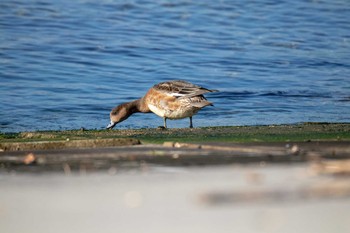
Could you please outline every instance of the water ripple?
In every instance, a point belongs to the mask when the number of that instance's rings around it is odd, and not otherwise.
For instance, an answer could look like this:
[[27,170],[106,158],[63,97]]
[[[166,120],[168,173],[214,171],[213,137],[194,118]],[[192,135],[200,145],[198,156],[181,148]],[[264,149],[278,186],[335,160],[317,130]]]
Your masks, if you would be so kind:
[[[151,86],[158,82],[175,79],[184,79],[206,87],[220,90],[220,92],[206,95],[208,99],[214,102],[215,106],[206,108],[194,117],[195,126],[272,124],[311,121],[350,122],[350,85],[348,75],[350,71],[350,6],[347,0],[325,1],[221,1],[183,1],[169,2],[160,0],[152,1],[47,1],[2,0],[0,4],[0,96],[2,103],[0,107],[0,130],[6,132],[12,131],[85,128],[103,128],[107,124],[110,109],[118,104],[142,97]],[[119,128],[155,127],[162,124],[162,119],[151,114],[137,114],[121,124]],[[187,120],[169,121],[169,127],[187,127]]]

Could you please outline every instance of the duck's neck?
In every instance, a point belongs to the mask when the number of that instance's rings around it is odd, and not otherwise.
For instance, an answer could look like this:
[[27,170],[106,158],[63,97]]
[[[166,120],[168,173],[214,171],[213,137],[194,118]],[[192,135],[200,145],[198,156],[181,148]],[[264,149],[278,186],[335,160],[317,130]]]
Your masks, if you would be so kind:
[[143,98],[139,99],[138,99],[131,102],[127,103],[127,108],[128,108],[130,113],[132,114],[137,112],[141,112],[145,113],[150,112],[150,111],[147,105],[144,103]]

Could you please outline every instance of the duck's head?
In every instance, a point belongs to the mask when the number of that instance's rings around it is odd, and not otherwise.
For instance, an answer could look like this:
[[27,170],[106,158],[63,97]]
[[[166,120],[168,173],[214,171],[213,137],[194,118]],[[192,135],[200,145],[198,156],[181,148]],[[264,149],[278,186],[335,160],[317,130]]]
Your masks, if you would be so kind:
[[108,124],[106,128],[108,129],[112,129],[114,126],[120,122],[121,122],[128,118],[131,114],[128,110],[126,106],[126,104],[122,104],[118,106],[112,109],[112,110],[110,113],[110,123]]

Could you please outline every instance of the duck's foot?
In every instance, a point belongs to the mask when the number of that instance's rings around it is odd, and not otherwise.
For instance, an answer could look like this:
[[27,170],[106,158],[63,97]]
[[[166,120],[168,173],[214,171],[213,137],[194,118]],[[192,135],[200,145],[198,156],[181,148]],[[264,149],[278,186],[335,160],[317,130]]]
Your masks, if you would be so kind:
[[192,115],[190,118],[189,116],[190,122],[190,124],[189,128],[193,128]]
[[163,126],[158,126],[157,128],[162,130],[166,130],[167,128]]

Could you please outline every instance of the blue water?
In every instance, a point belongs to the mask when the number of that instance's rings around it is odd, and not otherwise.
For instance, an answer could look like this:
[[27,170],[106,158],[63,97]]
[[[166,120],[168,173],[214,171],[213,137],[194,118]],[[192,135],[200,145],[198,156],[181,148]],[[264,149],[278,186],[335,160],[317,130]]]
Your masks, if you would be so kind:
[[[157,0],[153,1],[71,0],[54,1],[44,0],[1,0],[0,8],[0,132],[11,132],[35,130],[90,129],[102,129],[109,123],[109,112],[115,105],[141,97],[155,83],[168,80],[183,79],[208,88],[221,90],[206,97],[216,105],[204,109],[194,117],[194,127],[230,125],[286,124],[304,122],[350,122],[350,4],[349,0],[292,1],[254,0],[240,1],[173,1]],[[153,114],[135,114],[116,128],[133,128],[156,127],[162,124],[162,119]],[[187,127],[189,123],[187,119],[167,122],[169,127]]]

